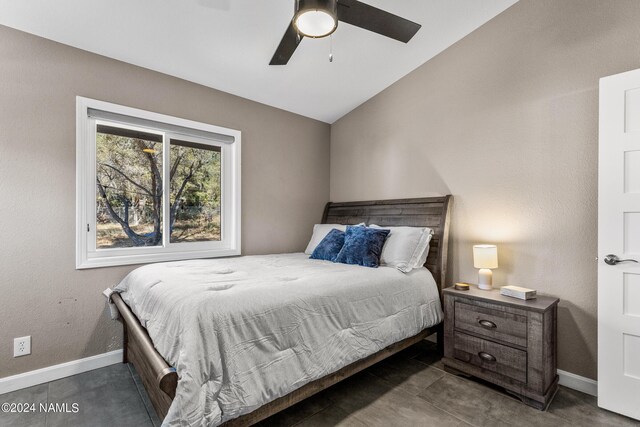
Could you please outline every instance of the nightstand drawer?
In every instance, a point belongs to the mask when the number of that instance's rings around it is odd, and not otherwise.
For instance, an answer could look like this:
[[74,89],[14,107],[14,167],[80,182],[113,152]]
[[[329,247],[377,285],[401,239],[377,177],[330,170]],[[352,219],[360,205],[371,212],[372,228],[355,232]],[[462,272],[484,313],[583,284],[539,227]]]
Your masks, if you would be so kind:
[[525,384],[527,381],[527,353],[524,351],[458,332],[454,332],[454,357],[459,360],[507,377]]
[[527,347],[527,316],[521,315],[506,311],[503,307],[497,306],[494,308],[487,304],[485,306],[471,305],[456,300],[454,313],[455,328],[464,331],[524,347]]

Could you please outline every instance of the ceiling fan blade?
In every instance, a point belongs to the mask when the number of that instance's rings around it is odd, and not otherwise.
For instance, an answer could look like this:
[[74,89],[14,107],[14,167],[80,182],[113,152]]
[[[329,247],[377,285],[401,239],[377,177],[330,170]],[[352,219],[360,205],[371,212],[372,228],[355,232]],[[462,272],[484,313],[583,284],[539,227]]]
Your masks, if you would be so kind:
[[269,65],[286,65],[295,51],[303,36],[298,34],[292,22],[291,22],[273,56]]
[[338,18],[339,20],[350,24],[394,39],[406,43],[414,36],[421,27],[421,25],[385,11],[366,4],[356,0],[338,0]]

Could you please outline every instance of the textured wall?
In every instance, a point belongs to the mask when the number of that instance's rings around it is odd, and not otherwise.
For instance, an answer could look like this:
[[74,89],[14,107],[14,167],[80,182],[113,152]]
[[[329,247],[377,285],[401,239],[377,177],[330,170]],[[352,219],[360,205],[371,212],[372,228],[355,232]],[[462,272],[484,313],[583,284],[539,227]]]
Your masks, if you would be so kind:
[[[113,350],[121,346],[121,325],[106,318],[101,290],[116,284],[132,267],[75,271],[75,96],[83,96],[241,130],[242,137],[242,247],[245,254],[300,251],[305,248],[313,223],[320,221],[324,205],[329,197],[329,125],[171,77],[49,41],[0,26],[0,237],[0,377],[6,376]],[[13,337],[32,335],[32,356],[12,358]]]
[[598,78],[640,67],[640,0],[523,0],[332,125],[331,143],[331,197],[332,201],[409,197],[449,193],[454,195],[450,278],[474,282],[478,275],[472,264],[472,243],[488,242],[499,244],[499,269],[494,271],[494,283],[523,285],[559,297],[559,368],[595,379],[596,373],[597,336],[596,283]]

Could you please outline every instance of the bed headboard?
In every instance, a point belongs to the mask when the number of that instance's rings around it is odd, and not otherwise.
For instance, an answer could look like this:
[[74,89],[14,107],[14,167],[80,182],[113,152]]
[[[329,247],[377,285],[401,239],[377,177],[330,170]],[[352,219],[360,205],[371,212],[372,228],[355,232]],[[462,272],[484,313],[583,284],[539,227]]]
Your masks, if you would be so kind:
[[434,230],[434,234],[430,244],[430,248],[425,267],[430,270],[440,290],[445,286],[448,247],[450,207],[452,200],[452,195],[439,197],[351,202],[327,203],[321,223],[354,225],[362,222],[384,226],[416,226],[428,227]]

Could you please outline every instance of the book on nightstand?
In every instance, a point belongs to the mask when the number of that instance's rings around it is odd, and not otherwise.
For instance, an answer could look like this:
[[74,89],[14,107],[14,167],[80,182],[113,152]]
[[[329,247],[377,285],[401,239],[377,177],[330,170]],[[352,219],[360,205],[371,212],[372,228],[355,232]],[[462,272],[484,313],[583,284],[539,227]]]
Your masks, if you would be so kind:
[[500,294],[506,296],[512,297],[524,300],[535,299],[537,292],[536,290],[515,286],[503,286],[500,290]]

